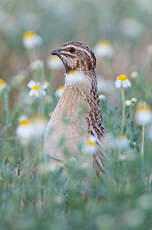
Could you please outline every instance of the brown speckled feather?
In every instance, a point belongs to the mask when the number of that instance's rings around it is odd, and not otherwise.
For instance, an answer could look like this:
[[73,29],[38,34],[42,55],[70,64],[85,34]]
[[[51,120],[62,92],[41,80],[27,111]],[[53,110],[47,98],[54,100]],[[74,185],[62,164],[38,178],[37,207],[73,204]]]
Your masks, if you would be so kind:
[[[65,139],[64,147],[69,149],[72,155],[76,154],[79,150],[78,145],[82,139],[90,135],[92,135],[96,137],[99,150],[97,154],[93,155],[93,165],[97,168],[98,172],[104,172],[104,166],[103,162],[104,158],[101,151],[100,146],[100,142],[104,132],[102,121],[102,113],[101,113],[99,100],[97,92],[97,85],[95,71],[96,60],[93,52],[86,46],[81,43],[75,42],[68,42],[58,49],[52,52],[53,55],[57,55],[62,61],[65,67],[66,73],[67,73],[71,70],[76,70],[80,71],[86,75],[88,79],[89,85],[71,84],[73,85],[65,84],[65,88],[64,92],[59,101],[52,115],[47,128],[44,143],[44,151],[54,157],[64,162],[65,160],[64,151],[60,148],[58,144],[60,139],[64,137]],[[85,107],[85,113],[80,115],[76,117],[76,112],[80,106]],[[69,122],[65,127],[63,120],[63,116],[66,116]],[[52,133],[50,132],[52,129]]]

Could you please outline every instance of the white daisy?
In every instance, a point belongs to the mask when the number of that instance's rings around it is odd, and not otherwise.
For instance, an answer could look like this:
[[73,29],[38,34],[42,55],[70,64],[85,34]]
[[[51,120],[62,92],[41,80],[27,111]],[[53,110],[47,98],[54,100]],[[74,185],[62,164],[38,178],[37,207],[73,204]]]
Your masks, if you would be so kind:
[[133,71],[130,76],[131,76],[131,78],[135,80],[137,77],[138,79],[138,72],[134,71]]
[[135,38],[141,35],[143,31],[143,27],[136,19],[132,18],[126,18],[121,24],[121,29],[124,35],[131,38]]
[[96,138],[93,136],[89,136],[86,140],[83,147],[82,146],[82,150],[84,153],[91,154],[95,154],[96,153],[98,148],[97,147]]
[[38,114],[37,114],[33,116],[32,116],[29,118],[32,125],[33,133],[33,138],[38,138],[42,136],[43,136],[47,123],[47,121],[46,117]]
[[22,116],[21,118],[20,116],[19,123],[19,124],[16,130],[16,134],[19,138],[21,142],[21,143],[26,144],[29,142],[30,142],[31,138],[33,135],[33,131],[32,127],[31,122],[26,116]]
[[32,49],[33,48],[41,45],[42,43],[42,38],[38,35],[35,33],[31,31],[26,31],[23,36],[23,41],[24,47],[28,49]]
[[125,88],[131,87],[131,83],[128,79],[126,75],[121,74],[120,76],[119,74],[115,82],[115,87],[118,88],[122,88],[120,87]]
[[56,90],[55,95],[57,98],[60,98],[64,91],[64,85],[62,85]]
[[106,40],[102,40],[104,41],[100,41],[95,47],[94,50],[95,54],[99,57],[104,57],[111,58],[113,56],[114,52],[114,50],[110,42]]
[[5,81],[1,78],[0,79],[0,93],[6,86],[6,85]]
[[143,103],[139,103],[136,108],[135,113],[135,118],[136,122],[140,125],[145,125],[151,122],[152,120],[152,111],[149,105],[147,105],[144,101]]
[[47,87],[47,85],[45,84],[41,85],[40,82],[36,82],[32,80],[28,83],[27,87],[31,89],[29,93],[30,96],[33,96],[38,97],[42,95],[43,96],[47,95],[46,94],[45,90]]
[[63,68],[63,64],[62,61],[57,57],[59,56],[54,55],[50,55],[47,60],[47,64],[49,68],[54,69],[62,69]]
[[12,80],[12,84],[14,85],[22,83],[25,79],[25,75],[22,73],[18,73],[18,74],[14,76]]
[[105,101],[106,97],[104,94],[99,94],[99,100],[104,101]]
[[65,74],[65,84],[68,85],[73,85],[78,84],[85,85],[90,83],[89,80],[88,76],[85,75],[81,72],[74,70],[73,70],[69,71],[69,72]]
[[110,80],[105,80],[103,76],[97,76],[97,89],[98,93],[104,93],[102,92],[107,93],[114,91],[115,89],[112,81]]
[[23,116],[19,118],[19,124],[16,130],[16,134],[21,142],[21,143],[26,144],[30,142],[34,139],[37,139],[43,136],[47,123],[47,121],[45,117],[41,115],[35,115],[31,117]]
[[127,100],[126,99],[125,104],[127,107],[131,106],[132,103],[131,100]]
[[131,103],[136,103],[137,101],[138,100],[134,97],[132,98],[131,99]]
[[126,135],[124,134],[122,134],[118,136],[115,140],[116,147],[120,148],[124,148],[123,149],[128,147],[130,142]]
[[30,66],[32,70],[35,70],[43,68],[43,61],[41,60],[37,60],[33,62]]

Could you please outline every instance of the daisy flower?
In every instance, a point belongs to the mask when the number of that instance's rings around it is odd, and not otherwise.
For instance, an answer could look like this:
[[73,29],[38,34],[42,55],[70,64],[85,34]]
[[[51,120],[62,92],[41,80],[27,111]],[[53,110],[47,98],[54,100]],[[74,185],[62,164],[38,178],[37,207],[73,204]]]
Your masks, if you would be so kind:
[[118,88],[126,88],[131,87],[131,83],[128,79],[126,75],[122,74],[120,76],[119,74],[115,82],[115,87]]
[[141,35],[143,31],[143,27],[136,19],[132,18],[126,18],[121,24],[121,28],[124,35],[131,38],[135,38]]
[[32,70],[37,70],[43,68],[43,61],[41,60],[37,60],[33,62],[30,66]]
[[148,105],[144,102],[139,104],[138,104],[135,111],[135,118],[136,122],[140,125],[145,125],[151,122],[152,120],[152,112],[150,106]]
[[18,73],[18,74],[14,76],[12,81],[13,85],[19,84],[23,82],[25,79],[25,75],[22,73]]
[[136,79],[138,78],[138,72],[134,71],[131,73],[131,78],[135,80]]
[[23,116],[22,115],[19,119],[19,124],[16,130],[16,134],[19,138],[21,142],[21,143],[26,144],[30,142],[34,139],[37,139],[43,136],[47,123],[47,121],[45,117],[40,115],[35,115],[31,117]]
[[99,100],[104,101],[105,101],[106,97],[104,94],[99,94]]
[[5,81],[1,78],[0,79],[0,93],[6,86],[6,85]]
[[32,96],[38,97],[42,95],[45,96],[46,94],[45,90],[47,87],[47,85],[46,84],[42,84],[41,86],[40,82],[36,82],[32,80],[28,83],[27,87],[31,89],[30,90],[29,95]]
[[71,85],[78,84],[83,84],[81,85],[85,84],[89,84],[87,76],[86,76],[82,73],[81,72],[74,70],[73,70],[69,71],[69,72],[65,74],[65,84]]
[[128,147],[129,145],[129,140],[125,134],[122,134],[118,136],[115,140],[116,147],[120,148],[124,148],[123,149]]
[[64,85],[62,85],[56,90],[55,95],[57,98],[60,98],[64,91]]
[[50,55],[47,60],[47,64],[49,68],[57,70],[55,69],[62,69],[63,68],[63,64],[61,60],[59,59],[57,55]]
[[131,99],[131,103],[136,103],[137,101],[138,100],[134,97],[132,98]]
[[25,116],[23,116],[19,118],[19,124],[16,130],[16,134],[19,138],[21,142],[21,143],[25,144],[29,142],[33,134],[33,130],[32,128],[31,121]]
[[91,154],[95,154],[97,151],[97,147],[96,138],[93,136],[89,136],[86,140],[83,147],[82,146],[82,151],[85,153]]
[[101,41],[96,45],[94,49],[95,53],[98,57],[104,57],[111,58],[113,56],[114,52],[114,50],[110,42],[106,40],[102,40],[104,41]]
[[127,100],[126,99],[125,104],[127,107],[131,106],[132,103],[131,100]]
[[23,36],[23,41],[24,47],[28,49],[32,49],[33,48],[41,45],[42,43],[42,38],[38,35],[35,33],[31,31],[26,31]]
[[[46,117],[38,114],[37,114],[33,116],[32,116],[29,118],[32,125],[33,133],[33,138],[38,138],[42,136],[43,136],[47,123],[47,121]],[[35,131],[36,129],[36,133]]]
[[104,77],[99,75],[98,77],[97,75],[97,89],[98,93],[103,93],[101,92],[107,93],[111,92],[115,89],[113,85],[113,82],[110,80],[105,80]]

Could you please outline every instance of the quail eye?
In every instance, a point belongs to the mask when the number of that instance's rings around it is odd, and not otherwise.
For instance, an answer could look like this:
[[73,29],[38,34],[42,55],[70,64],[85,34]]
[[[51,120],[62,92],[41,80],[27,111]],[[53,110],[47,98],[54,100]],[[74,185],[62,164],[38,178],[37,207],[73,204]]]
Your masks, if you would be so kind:
[[72,46],[69,50],[70,53],[74,53],[75,52],[75,48],[73,47]]

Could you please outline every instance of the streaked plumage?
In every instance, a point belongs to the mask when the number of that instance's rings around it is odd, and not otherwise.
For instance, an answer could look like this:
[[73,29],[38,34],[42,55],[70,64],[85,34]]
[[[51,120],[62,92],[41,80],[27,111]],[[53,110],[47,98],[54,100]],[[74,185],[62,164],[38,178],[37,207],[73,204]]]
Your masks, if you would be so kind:
[[[68,75],[66,75],[65,84],[65,88],[63,93],[52,115],[47,128],[44,143],[44,149],[45,153],[49,154],[53,157],[58,159],[64,162],[65,160],[63,149],[58,145],[59,141],[62,137],[65,137],[65,143],[64,147],[69,149],[70,155],[75,155],[79,151],[78,146],[79,142],[85,137],[92,135],[96,137],[99,148],[99,153],[93,156],[93,163],[99,170],[103,172],[103,156],[100,149],[100,142],[104,132],[102,121],[102,117],[97,90],[96,74],[95,73],[96,59],[94,53],[86,46],[81,43],[77,42],[66,42],[63,46],[56,50],[52,52],[52,55],[57,55],[62,61],[65,67],[65,70],[67,74],[72,70],[76,70],[81,72],[85,75],[87,84],[72,83],[72,79],[68,80],[67,81]],[[85,112],[77,115],[77,112],[81,105],[84,108]],[[69,123],[65,126],[63,119],[64,115],[69,119]],[[53,164],[58,164],[58,161],[54,160]]]

